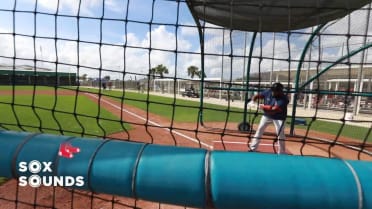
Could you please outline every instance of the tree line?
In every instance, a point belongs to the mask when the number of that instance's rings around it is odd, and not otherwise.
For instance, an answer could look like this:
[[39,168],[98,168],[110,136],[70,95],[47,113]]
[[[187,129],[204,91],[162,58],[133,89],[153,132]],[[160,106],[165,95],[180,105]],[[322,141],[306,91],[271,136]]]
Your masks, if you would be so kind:
[[[150,78],[154,79],[157,77],[164,78],[164,75],[169,73],[169,71],[167,67],[162,64],[160,64],[155,67],[150,69],[149,72],[149,74]],[[187,75],[193,79],[195,77],[201,78],[203,72],[197,67],[193,65],[192,65],[187,68]],[[80,80],[85,81],[88,79],[87,74],[84,74],[79,77]],[[105,76],[104,79],[109,80],[110,80],[110,76]],[[204,77],[207,77],[205,73],[204,72]]]
[[[149,75],[153,78],[154,78],[157,76],[161,78],[164,78],[164,75],[169,73],[169,71],[167,67],[162,64],[159,65],[155,67],[150,69],[149,71]],[[188,77],[189,76],[192,78],[196,77],[201,78],[203,72],[197,67],[192,65],[187,68]],[[204,77],[206,77],[206,75],[204,72]]]

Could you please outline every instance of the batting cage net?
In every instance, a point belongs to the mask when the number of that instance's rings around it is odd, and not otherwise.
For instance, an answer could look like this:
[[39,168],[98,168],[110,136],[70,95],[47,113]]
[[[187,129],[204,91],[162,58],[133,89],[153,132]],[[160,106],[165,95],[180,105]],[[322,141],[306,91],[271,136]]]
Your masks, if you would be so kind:
[[371,3],[366,0],[329,1],[323,0],[272,1],[268,0],[144,0],[138,1],[90,0],[3,0],[0,4],[0,209],[51,208],[311,208],[372,208],[372,118],[372,65],[369,50],[371,46]]

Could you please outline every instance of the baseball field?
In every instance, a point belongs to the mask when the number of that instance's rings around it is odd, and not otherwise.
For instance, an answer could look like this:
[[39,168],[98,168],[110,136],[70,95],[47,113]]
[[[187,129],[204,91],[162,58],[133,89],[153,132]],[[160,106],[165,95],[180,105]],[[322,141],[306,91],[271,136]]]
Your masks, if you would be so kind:
[[[56,88],[41,86],[14,86],[0,86],[0,107],[1,113],[0,124],[3,129],[51,133],[77,136],[108,137],[139,141],[153,141],[157,136],[147,129],[152,128],[172,129],[182,132],[195,140],[192,146],[201,146],[205,143],[207,148],[213,147],[213,141],[222,141],[228,137],[246,141],[250,134],[245,135],[237,131],[237,124],[243,120],[243,109],[227,106],[204,103],[201,110],[199,101],[193,101],[176,98],[172,98],[130,91],[113,91],[80,87],[76,88]],[[341,123],[319,120],[315,118],[306,118],[307,125],[295,125],[296,133],[303,141],[313,134],[319,134],[330,140],[347,139],[356,143],[371,142],[372,138],[368,128]],[[248,121],[256,126],[260,119],[261,112],[257,110],[248,110]],[[144,136],[133,134],[138,131],[144,127]],[[179,144],[177,140],[171,138],[171,144]],[[202,109],[202,121],[198,116]],[[205,138],[204,133],[211,138]]]
[[[0,86],[0,128],[6,130],[18,130],[30,132],[41,132],[62,135],[93,137],[101,137],[121,140],[177,146],[198,147],[210,150],[222,150],[247,151],[252,132],[240,132],[236,130],[238,124],[242,121],[243,109],[205,103],[203,109],[203,124],[199,122],[200,102],[139,93],[130,91],[106,91],[88,88],[63,88],[20,86]],[[372,160],[370,153],[372,149],[370,145],[372,138],[368,128],[333,122],[317,120],[313,121],[307,118],[307,126],[296,125],[296,136],[287,136],[287,142],[286,153],[296,155],[307,155],[327,157],[337,157],[348,159]],[[22,196],[26,207],[33,202],[33,198],[39,198],[38,203],[42,205],[53,205],[63,207],[70,205],[78,208],[85,207],[85,202],[89,202],[96,207],[109,207],[111,201],[115,201],[117,205],[133,207],[151,208],[157,205],[153,203],[129,198],[115,197],[111,200],[109,196],[78,191],[72,192],[62,188],[44,187],[38,189],[36,195],[31,188],[19,188],[18,196]],[[16,187],[17,182],[13,180],[8,181],[0,176],[0,204],[6,207],[13,207],[15,203],[12,190]],[[276,152],[275,131],[271,126],[264,136],[258,151],[270,153]],[[260,111],[250,109],[248,118],[255,130],[260,119]],[[57,191],[64,196],[52,200],[48,197]],[[288,124],[285,133],[289,133]],[[173,205],[169,208],[178,208]]]
[[[111,97],[117,101],[122,101],[127,104],[145,110],[150,112],[178,122],[197,122],[200,103],[195,101],[191,101],[182,99],[174,99],[150,94],[147,99],[147,94],[143,94],[129,91],[124,93],[117,91],[105,91],[101,94]],[[372,135],[368,133],[369,129],[364,127],[338,123],[321,120],[313,120],[313,118],[305,118],[307,124],[311,124],[311,130],[334,135],[340,134],[340,136],[363,140],[372,141]],[[203,116],[204,122],[225,122],[238,123],[242,121],[242,116],[244,112],[242,108],[230,107],[205,103],[203,107]],[[259,121],[261,112],[253,110],[249,111],[251,121],[253,121],[256,125]],[[80,88],[80,90],[88,92],[98,93],[98,89]],[[300,125],[296,125],[296,129],[307,129],[307,126]]]

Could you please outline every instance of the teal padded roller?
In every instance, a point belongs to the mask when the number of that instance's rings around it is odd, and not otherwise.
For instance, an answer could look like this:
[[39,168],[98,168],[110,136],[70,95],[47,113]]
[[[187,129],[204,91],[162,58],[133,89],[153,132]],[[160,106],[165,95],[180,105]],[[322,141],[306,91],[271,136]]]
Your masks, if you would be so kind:
[[352,167],[355,171],[360,184],[362,196],[362,202],[363,208],[368,208],[368,209],[372,208],[372,164],[371,162],[367,163],[362,161],[348,161]]
[[181,147],[154,145],[147,145],[142,154],[138,166],[136,178],[136,193],[138,197],[153,201],[162,202],[180,205],[187,205],[193,207],[205,207],[205,161],[206,151],[201,149],[197,149]]
[[23,142],[26,137],[31,135],[30,133],[14,132],[4,131],[0,131],[0,150],[1,148],[0,155],[0,176],[10,178],[12,177],[12,170],[13,170],[12,166],[13,156],[14,156],[18,146]]
[[[358,209],[358,194],[357,187],[354,176],[343,160],[337,159],[330,159],[315,157],[307,157],[269,154],[233,152],[225,152],[217,151],[212,153],[210,165],[211,171],[211,188],[213,201],[217,209],[218,208],[248,209],[252,208],[279,209],[308,209],[312,208],[333,209],[349,209],[353,208]],[[362,164],[372,164],[363,162]],[[369,178],[371,181],[371,174]]]
[[[90,173],[91,176],[90,183],[91,186],[94,191],[98,191],[102,193],[111,194],[129,197],[133,197],[132,188],[133,177],[136,165],[136,162],[141,150],[145,145],[141,143],[137,143],[125,142],[115,140],[111,140],[106,143],[102,147],[97,153],[94,159]],[[108,172],[111,175],[107,175]]]
[[[77,188],[98,193],[104,193],[178,205],[201,208],[211,207],[225,209],[253,208],[276,209],[334,209],[372,209],[372,162],[283,155],[268,154],[245,152],[213,151],[209,152],[203,149],[147,144],[113,140],[90,139],[42,134],[33,134],[20,132],[0,131],[0,176],[17,179],[20,175],[30,177],[31,172],[18,172],[20,161],[29,162],[35,160],[42,162],[52,162],[53,173],[39,174],[43,176],[61,177],[70,176],[84,178],[84,185]],[[58,155],[61,145],[67,142],[81,150],[71,158],[62,157]]]

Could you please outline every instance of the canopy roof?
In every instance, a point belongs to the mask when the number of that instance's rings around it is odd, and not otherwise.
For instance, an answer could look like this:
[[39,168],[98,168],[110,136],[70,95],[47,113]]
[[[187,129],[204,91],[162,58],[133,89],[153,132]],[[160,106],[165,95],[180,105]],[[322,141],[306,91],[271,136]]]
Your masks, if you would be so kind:
[[362,7],[370,2],[370,0],[186,0],[194,16],[199,19],[216,25],[228,28],[246,31],[269,32],[273,32],[286,31],[300,29],[318,25],[343,17],[353,11]]

